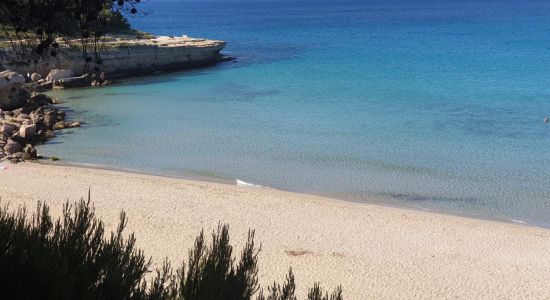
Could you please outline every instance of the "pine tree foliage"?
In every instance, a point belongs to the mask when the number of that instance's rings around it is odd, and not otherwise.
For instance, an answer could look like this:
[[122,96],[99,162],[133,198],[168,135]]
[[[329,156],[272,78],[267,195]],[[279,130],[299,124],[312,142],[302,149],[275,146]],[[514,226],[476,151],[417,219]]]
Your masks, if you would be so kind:
[[[258,257],[260,249],[254,242],[254,230],[249,230],[247,242],[236,257],[230,241],[228,225],[219,224],[208,244],[203,231],[199,234],[184,263],[175,272],[168,260],[164,261],[162,267],[149,277],[151,262],[136,245],[136,237],[132,234],[125,236],[124,230],[128,222],[125,212],[120,213],[120,222],[115,231],[107,233],[103,222],[97,217],[89,197],[74,204],[65,204],[60,218],[54,221],[46,204],[38,203],[36,212],[30,215],[24,207],[12,212],[6,204],[0,210],[0,281],[5,299],[143,299],[152,300],[163,299],[186,300],[295,300],[296,283],[291,268],[282,287],[276,283],[267,289],[267,294],[260,290],[258,279]],[[311,300],[342,300],[342,288],[337,288],[329,297],[316,283],[307,296]]]
[[82,51],[86,63],[100,65],[101,61],[99,53],[103,44],[103,38],[107,33],[123,32],[127,33],[132,31],[124,15],[132,15],[139,14],[137,7],[141,0],[1,0],[0,5],[0,40],[4,39],[10,42],[10,46],[23,58],[31,64],[55,58],[65,49],[62,45],[78,46]]

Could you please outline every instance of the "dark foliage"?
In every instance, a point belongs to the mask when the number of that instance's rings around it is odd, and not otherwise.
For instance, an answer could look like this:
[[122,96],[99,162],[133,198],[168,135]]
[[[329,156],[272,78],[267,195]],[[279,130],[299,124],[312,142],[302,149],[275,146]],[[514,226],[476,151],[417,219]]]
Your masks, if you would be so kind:
[[323,296],[323,291],[319,284],[315,283],[313,288],[310,289],[308,295],[308,300],[342,300],[343,298],[342,291],[341,287],[337,287],[333,293],[329,296],[328,292],[325,292]]
[[142,298],[144,291],[141,285],[143,277],[150,265],[141,251],[135,248],[135,239],[132,234],[125,240],[122,235],[127,220],[123,212],[120,217],[120,223],[117,230],[106,237],[103,223],[95,217],[93,209],[88,202],[81,201],[74,207],[65,204],[62,217],[54,222],[50,216],[48,206],[39,203],[36,213],[29,219],[24,208],[11,215],[5,206],[0,212],[0,274],[0,282],[2,282],[2,293],[18,299],[123,299]]
[[296,286],[294,276],[291,269],[290,269],[285,282],[282,287],[278,284],[275,281],[272,286],[268,287],[267,295],[264,295],[263,289],[256,300],[297,300],[295,293]]
[[138,14],[136,6],[141,0],[7,0],[1,0],[0,5],[0,35],[9,40],[13,47],[17,49],[32,62],[36,63],[40,60],[56,57],[61,49],[58,40],[62,39],[64,44],[79,43],[84,56],[96,58],[101,44],[101,39],[105,34],[115,32],[126,32],[130,31],[129,25],[122,14]]
[[[165,260],[163,265],[149,281],[145,279],[151,263],[135,245],[136,240],[133,234],[124,239],[123,232],[128,220],[122,211],[117,231],[106,234],[103,222],[97,218],[89,198],[73,205],[65,204],[62,217],[54,221],[50,215],[48,205],[38,203],[37,212],[29,216],[24,207],[11,213],[6,205],[0,209],[0,277],[3,296],[12,299],[139,299],[226,300],[253,299],[257,293],[257,300],[295,300],[296,283],[291,269],[283,286],[274,283],[265,296],[262,290],[258,295],[258,249],[254,243],[254,231],[249,231],[247,242],[240,254],[238,262],[233,255],[233,248],[230,244],[228,225],[220,225],[212,235],[211,245],[207,245],[203,231],[197,238],[193,249],[189,252],[187,263],[174,272],[169,261]],[[330,297],[317,284],[309,291],[308,300],[341,300],[342,296],[340,287]]]
[[[257,300],[297,300],[295,293],[296,288],[295,279],[291,268],[282,287],[278,284],[274,282],[272,286],[268,287],[267,294],[264,294],[263,290],[258,294]],[[322,289],[318,283],[315,283],[313,288],[309,289],[307,300],[342,300],[343,298],[342,291],[341,287],[337,287],[329,297],[327,292],[323,293]]]
[[209,248],[205,244],[203,232],[197,237],[194,248],[189,254],[187,272],[184,265],[181,269],[179,281],[181,282],[179,289],[179,293],[183,299],[250,299],[258,290],[257,274],[258,270],[257,263],[257,257],[259,250],[255,249],[254,240],[254,231],[250,231],[248,235],[248,240],[241,254],[239,263],[235,265],[235,262],[232,255],[233,250],[229,242],[228,225],[223,226],[218,226],[218,231],[212,234],[212,244]]

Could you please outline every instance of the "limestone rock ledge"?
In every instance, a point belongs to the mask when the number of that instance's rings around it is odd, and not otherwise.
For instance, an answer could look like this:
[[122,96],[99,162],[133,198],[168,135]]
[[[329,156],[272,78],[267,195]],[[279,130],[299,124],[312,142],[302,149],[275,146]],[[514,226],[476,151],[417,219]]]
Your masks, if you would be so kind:
[[[157,37],[153,39],[139,39],[117,38],[106,43],[104,49],[100,53],[103,62],[101,68],[111,78],[127,77],[159,71],[164,71],[182,69],[190,67],[212,64],[218,62],[223,58],[220,52],[227,44],[223,41],[184,37]],[[0,49],[0,69],[12,70],[24,74],[36,72],[44,77],[53,69],[66,69],[71,70],[77,75],[81,75],[89,71],[79,49],[64,47],[57,57],[46,62],[40,62],[35,65],[23,60],[10,48]]]

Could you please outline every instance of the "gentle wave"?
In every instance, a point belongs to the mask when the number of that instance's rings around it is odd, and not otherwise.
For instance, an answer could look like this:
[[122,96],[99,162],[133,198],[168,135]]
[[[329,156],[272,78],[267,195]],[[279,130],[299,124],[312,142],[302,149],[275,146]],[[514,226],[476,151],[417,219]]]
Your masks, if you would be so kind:
[[514,223],[516,223],[528,225],[528,223],[524,221],[512,219],[510,220]]
[[239,186],[249,187],[262,188],[266,188],[266,186],[259,185],[250,183],[239,179],[236,179],[236,185]]

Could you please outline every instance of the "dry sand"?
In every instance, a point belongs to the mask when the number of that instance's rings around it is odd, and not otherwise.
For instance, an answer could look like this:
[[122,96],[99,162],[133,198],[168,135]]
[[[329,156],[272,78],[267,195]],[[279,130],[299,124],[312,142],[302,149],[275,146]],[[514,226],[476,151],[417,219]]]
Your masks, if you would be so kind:
[[117,223],[119,210],[125,210],[129,217],[128,232],[135,231],[138,243],[158,263],[166,256],[179,264],[201,228],[211,231],[220,222],[229,223],[233,242],[240,248],[250,227],[256,229],[257,242],[261,242],[260,267],[261,283],[264,285],[275,280],[282,281],[289,266],[293,268],[297,279],[299,295],[304,296],[307,287],[319,280],[325,288],[342,284],[346,299],[388,298],[392,299],[423,298],[499,299],[524,298],[550,299],[550,230],[525,226],[366,204],[354,203],[307,195],[262,188],[242,187],[206,182],[183,180],[102,170],[24,163],[0,172],[0,196],[3,202],[9,201],[12,207],[24,203],[33,208],[38,200],[50,203],[53,212],[59,213],[65,200],[76,200],[85,195],[90,187],[98,215],[111,227]]

